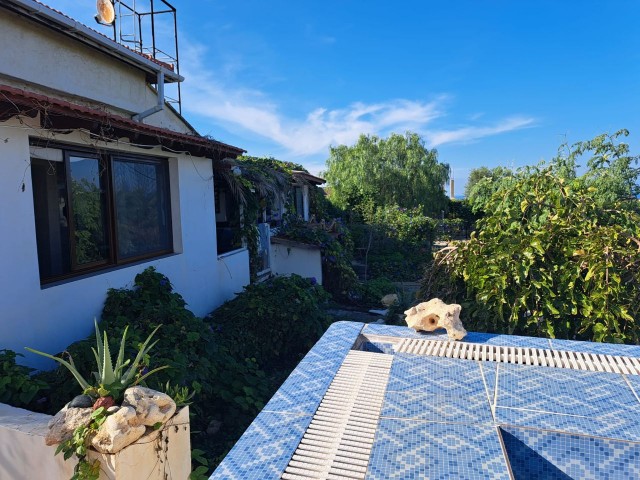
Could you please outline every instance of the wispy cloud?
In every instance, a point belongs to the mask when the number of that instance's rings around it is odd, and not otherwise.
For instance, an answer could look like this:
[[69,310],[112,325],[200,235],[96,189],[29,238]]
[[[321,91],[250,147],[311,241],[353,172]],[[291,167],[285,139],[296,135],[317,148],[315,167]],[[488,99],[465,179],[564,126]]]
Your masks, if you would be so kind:
[[254,134],[269,140],[292,156],[311,156],[326,152],[329,146],[354,143],[361,134],[386,134],[392,131],[401,132],[409,130],[423,134],[430,146],[473,140],[529,126],[533,123],[533,119],[526,117],[511,117],[490,126],[468,126],[455,130],[438,130],[433,128],[435,122],[444,115],[448,96],[442,95],[430,101],[396,99],[375,103],[355,102],[342,108],[333,109],[317,108],[303,117],[293,118],[282,112],[278,105],[260,91],[243,88],[237,85],[229,71],[222,66],[215,71],[204,64],[206,50],[204,46],[183,41],[181,52],[181,70],[187,79],[183,89],[183,108],[188,112],[203,116],[227,129],[233,128]]
[[477,140],[482,138],[525,128],[535,125],[535,119],[531,117],[519,116],[513,116],[500,121],[490,126],[470,126],[449,130],[438,130],[425,132],[425,136],[429,145],[434,147],[448,143],[459,142],[467,142]]

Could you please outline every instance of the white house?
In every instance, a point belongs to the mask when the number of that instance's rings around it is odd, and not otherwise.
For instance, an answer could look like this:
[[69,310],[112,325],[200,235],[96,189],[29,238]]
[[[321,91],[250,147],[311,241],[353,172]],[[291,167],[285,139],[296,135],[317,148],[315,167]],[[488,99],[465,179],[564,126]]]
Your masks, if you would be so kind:
[[[108,289],[130,286],[136,274],[151,265],[167,276],[195,314],[204,315],[240,291],[249,281],[248,250],[241,248],[218,256],[217,249],[213,163],[240,155],[244,150],[198,135],[176,108],[165,101],[164,90],[183,81],[176,63],[158,60],[155,49],[148,55],[140,43],[129,48],[35,0],[1,0],[0,7],[0,200],[0,347],[23,352],[24,345],[54,353],[91,332],[94,317],[99,316]],[[41,359],[27,356],[26,363],[42,367]]]

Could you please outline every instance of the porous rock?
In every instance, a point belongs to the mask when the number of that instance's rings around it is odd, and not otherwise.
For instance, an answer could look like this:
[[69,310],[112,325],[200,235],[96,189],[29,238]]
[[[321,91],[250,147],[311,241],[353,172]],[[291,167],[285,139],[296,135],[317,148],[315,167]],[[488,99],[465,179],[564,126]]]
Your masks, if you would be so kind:
[[383,296],[381,300],[381,303],[387,308],[397,303],[398,303],[398,295],[396,294],[388,294],[384,296]]
[[445,328],[449,337],[451,340],[459,340],[465,337],[467,334],[459,317],[460,316],[461,306],[457,304],[446,304],[441,300],[436,298],[419,304],[404,312],[406,316],[407,325],[417,331],[433,331],[439,328]]
[[139,386],[127,388],[124,394],[123,406],[129,406],[135,409],[139,424],[149,426],[153,426],[158,423],[164,423],[172,417],[176,409],[176,405],[172,398],[168,395],[151,389]]
[[136,441],[145,434],[146,428],[144,425],[140,425],[136,417],[136,410],[132,407],[122,407],[113,414],[108,416],[91,441],[92,446],[100,453],[116,453]]
[[54,445],[65,441],[71,438],[75,429],[80,426],[88,424],[91,420],[92,408],[79,408],[66,406],[61,410],[49,421],[48,426],[49,430],[45,438],[46,445]]

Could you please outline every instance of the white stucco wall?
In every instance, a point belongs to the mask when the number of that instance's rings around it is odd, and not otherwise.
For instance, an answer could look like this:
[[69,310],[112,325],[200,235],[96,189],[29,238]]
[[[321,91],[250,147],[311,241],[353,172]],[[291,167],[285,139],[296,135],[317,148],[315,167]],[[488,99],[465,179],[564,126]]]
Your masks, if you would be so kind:
[[[143,112],[157,103],[157,97],[147,84],[144,72],[77,41],[2,9],[0,16],[0,82],[12,86],[82,104],[99,103],[101,108],[123,116]],[[185,133],[191,130],[170,110],[166,109],[144,119],[144,123]]]
[[205,315],[241,290],[249,281],[248,255],[245,251],[224,259],[224,266],[217,257],[212,164],[209,159],[180,155],[169,157],[167,152],[110,144],[106,148],[170,158],[174,228],[174,246],[179,253],[139,264],[100,273],[42,289],[40,284],[37,253],[32,188],[29,163],[29,135],[43,135],[58,142],[86,144],[87,135],[79,131],[68,135],[56,135],[36,129],[37,121],[25,118],[23,123],[13,119],[0,124],[0,258],[0,349],[7,348],[27,354],[24,363],[41,368],[50,366],[51,362],[23,351],[26,346],[53,353],[61,351],[73,341],[83,338],[92,331],[94,317],[99,317],[108,288],[131,287],[135,275],[151,265],[168,277],[196,315]]
[[271,243],[271,258],[272,272],[276,275],[282,275],[287,276],[292,274],[296,274],[306,278],[316,278],[317,283],[322,285],[322,265],[320,249],[301,245],[297,246],[293,243],[287,244]]
[[[189,409],[185,407],[166,423],[162,430],[149,432],[135,443],[113,455],[102,454],[89,450],[89,460],[100,460],[101,470],[99,480],[132,479],[158,480],[163,479],[187,479],[191,471]],[[47,446],[44,441],[48,431],[47,425],[52,416],[28,411],[0,403],[0,479],[13,480],[67,480],[72,477],[76,461],[74,456],[65,462],[62,454],[55,455],[56,446]],[[168,447],[159,453],[157,449],[158,440]]]

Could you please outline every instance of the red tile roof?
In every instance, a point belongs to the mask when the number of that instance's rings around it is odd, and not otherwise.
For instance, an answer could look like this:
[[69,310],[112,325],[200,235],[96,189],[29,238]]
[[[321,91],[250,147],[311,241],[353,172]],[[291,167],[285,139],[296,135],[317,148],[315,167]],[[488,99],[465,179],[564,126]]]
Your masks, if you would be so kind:
[[38,113],[46,113],[48,122],[54,123],[58,120],[58,116],[68,121],[69,119],[92,123],[94,129],[102,132],[102,126],[106,125],[112,130],[114,135],[125,133],[132,133],[143,136],[152,144],[159,144],[165,146],[176,144],[173,149],[180,146],[194,154],[205,155],[216,153],[218,158],[227,155],[235,156],[244,153],[243,149],[195,134],[186,134],[134,121],[129,118],[113,114],[103,110],[76,104],[60,99],[0,84],[0,120],[9,118],[18,114],[34,116]]

